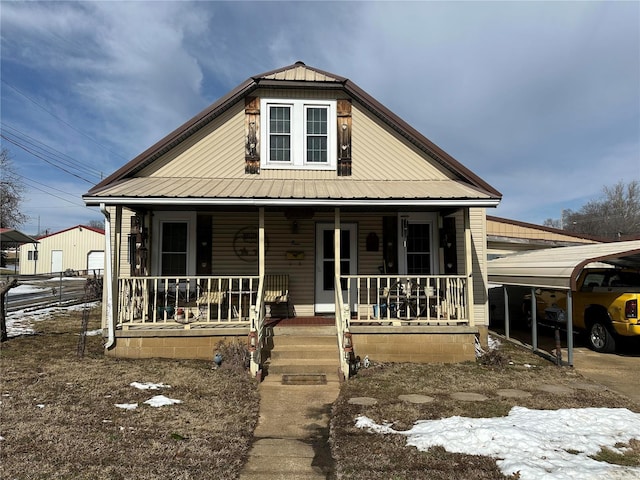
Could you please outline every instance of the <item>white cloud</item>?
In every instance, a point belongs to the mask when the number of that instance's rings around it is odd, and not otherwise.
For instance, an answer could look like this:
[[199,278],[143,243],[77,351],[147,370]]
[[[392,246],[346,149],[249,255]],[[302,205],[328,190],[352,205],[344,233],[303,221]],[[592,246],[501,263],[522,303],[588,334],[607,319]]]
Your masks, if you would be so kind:
[[640,177],[638,169],[640,120],[640,4],[633,2],[357,2],[334,3],[296,2],[98,2],[66,3],[4,2],[2,6],[2,78],[19,86],[70,124],[80,127],[107,148],[99,148],[59,122],[3,88],[3,119],[26,129],[109,173],[148,147],[248,77],[299,60],[349,78],[506,195],[501,209],[514,218],[530,221],[553,204],[597,195],[603,185]]

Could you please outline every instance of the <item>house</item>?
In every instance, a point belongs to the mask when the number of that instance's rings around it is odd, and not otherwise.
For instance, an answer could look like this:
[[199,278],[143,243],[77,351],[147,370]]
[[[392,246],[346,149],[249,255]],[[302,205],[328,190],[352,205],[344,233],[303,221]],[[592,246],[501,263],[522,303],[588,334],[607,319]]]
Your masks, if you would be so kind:
[[102,273],[104,266],[105,235],[103,230],[83,225],[79,225],[37,238],[37,243],[28,243],[21,245],[19,253],[20,267],[19,274],[26,275],[56,273],[72,270],[81,273],[93,272]]
[[550,227],[498,217],[487,215],[487,244],[489,260],[511,254],[525,251],[559,247],[601,243],[607,240]]
[[[249,338],[253,372],[259,369],[266,326],[278,319],[296,319],[298,324],[329,317],[335,323],[339,350],[383,361],[457,361],[473,359],[476,336],[486,343],[488,320],[486,262],[486,208],[498,206],[501,194],[357,86],[351,80],[298,63],[252,77],[95,186],[83,196],[86,205],[99,206],[106,217],[107,255],[103,328],[108,332],[107,354],[125,357],[158,356],[210,359],[217,341],[238,337]],[[346,374],[349,354],[341,355],[341,370]]]

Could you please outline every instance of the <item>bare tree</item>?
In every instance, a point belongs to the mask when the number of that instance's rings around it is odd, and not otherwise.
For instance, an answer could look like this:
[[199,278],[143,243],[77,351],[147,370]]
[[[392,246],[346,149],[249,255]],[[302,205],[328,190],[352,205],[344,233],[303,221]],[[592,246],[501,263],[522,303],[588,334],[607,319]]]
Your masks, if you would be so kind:
[[93,219],[95,220],[90,220],[87,225],[89,227],[100,229],[104,230],[104,220],[99,220]]
[[20,205],[23,199],[24,185],[20,180],[18,175],[14,169],[11,156],[7,148],[3,148],[0,152],[0,228],[16,228],[23,224],[27,220],[27,216],[20,212]]
[[626,184],[622,181],[610,187],[604,186],[602,198],[590,201],[577,211],[563,210],[562,215],[562,223],[565,230],[573,232],[615,240],[625,237],[636,237],[640,235],[640,180],[634,180]]

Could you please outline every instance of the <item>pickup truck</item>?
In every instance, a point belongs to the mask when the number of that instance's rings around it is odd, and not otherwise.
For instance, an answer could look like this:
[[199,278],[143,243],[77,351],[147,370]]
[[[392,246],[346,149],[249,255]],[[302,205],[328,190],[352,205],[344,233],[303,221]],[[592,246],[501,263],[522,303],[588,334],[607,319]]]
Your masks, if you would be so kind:
[[[577,290],[572,293],[572,317],[574,330],[586,333],[589,347],[598,352],[615,352],[616,342],[620,336],[628,337],[635,336],[640,339],[640,323],[638,309],[640,297],[640,272],[610,268],[587,268],[582,271],[577,280]],[[539,289],[536,293],[536,316],[541,324],[549,324],[566,322],[567,297],[565,292]],[[523,308],[530,319],[530,296],[523,301]]]

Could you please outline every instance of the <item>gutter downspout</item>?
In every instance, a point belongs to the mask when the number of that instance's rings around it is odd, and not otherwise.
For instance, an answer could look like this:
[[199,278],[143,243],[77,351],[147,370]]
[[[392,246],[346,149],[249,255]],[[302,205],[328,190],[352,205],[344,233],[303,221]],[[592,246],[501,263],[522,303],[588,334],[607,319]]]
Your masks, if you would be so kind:
[[104,348],[107,349],[111,348],[115,343],[115,335],[114,326],[115,322],[113,310],[113,293],[112,270],[111,226],[111,217],[104,203],[100,203],[100,209],[105,218],[105,237],[106,241],[105,250],[106,263],[105,268],[105,277],[108,281],[104,282],[106,297],[106,315],[108,331],[108,338]]

